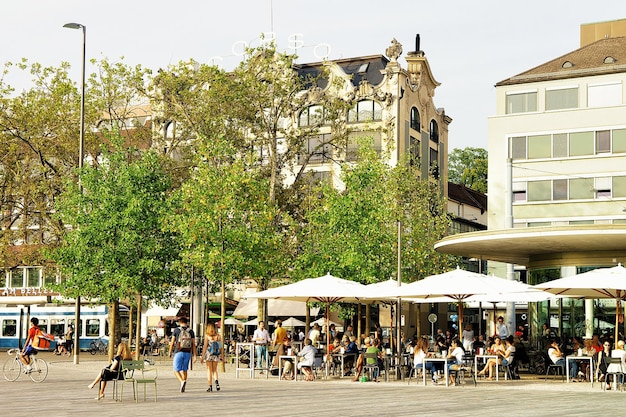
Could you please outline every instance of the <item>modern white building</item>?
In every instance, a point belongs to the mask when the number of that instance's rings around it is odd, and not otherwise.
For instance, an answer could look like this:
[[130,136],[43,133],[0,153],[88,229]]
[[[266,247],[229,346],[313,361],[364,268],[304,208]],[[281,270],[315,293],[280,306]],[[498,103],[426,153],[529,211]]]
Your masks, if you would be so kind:
[[[488,231],[447,238],[437,244],[437,249],[446,252],[489,259],[489,270],[498,276],[511,278],[514,263],[514,274],[524,279],[528,269],[528,281],[533,284],[573,274],[596,267],[614,265],[626,258],[626,20],[581,25],[581,48],[496,83],[496,114],[489,118]],[[586,319],[593,324],[593,305],[564,301],[557,310],[540,306],[535,322],[549,321],[554,314],[558,314],[560,331]]]

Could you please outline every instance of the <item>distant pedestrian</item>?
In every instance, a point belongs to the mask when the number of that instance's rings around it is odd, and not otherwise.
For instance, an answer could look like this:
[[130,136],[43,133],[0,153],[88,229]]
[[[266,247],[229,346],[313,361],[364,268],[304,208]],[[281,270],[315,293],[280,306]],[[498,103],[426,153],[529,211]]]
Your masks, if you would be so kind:
[[218,362],[223,361],[223,356],[224,350],[217,331],[213,323],[209,323],[206,327],[204,339],[203,350],[201,358],[201,362],[206,362],[207,368],[207,375],[208,385],[207,392],[212,392],[213,388],[212,382],[215,378],[215,383],[216,391],[220,391],[220,387],[218,379],[218,373],[217,366]]
[[192,358],[196,359],[196,353],[195,336],[193,330],[188,327],[188,321],[185,317],[181,317],[178,321],[179,327],[173,330],[169,346],[169,356],[171,357],[174,352],[173,367],[174,373],[180,383],[180,391],[181,393],[185,392],[188,374],[189,363]]
[[259,321],[258,326],[253,335],[253,341],[255,344],[255,349],[257,364],[257,368],[261,369],[260,373],[263,374],[263,368],[262,363],[267,361],[267,346],[270,341],[269,333],[265,327],[264,321]]

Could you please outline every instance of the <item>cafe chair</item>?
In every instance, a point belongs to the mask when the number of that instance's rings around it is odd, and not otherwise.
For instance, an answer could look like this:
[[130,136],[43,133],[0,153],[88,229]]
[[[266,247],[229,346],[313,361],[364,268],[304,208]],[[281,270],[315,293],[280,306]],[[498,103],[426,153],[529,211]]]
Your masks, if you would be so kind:
[[[363,373],[368,372],[368,380],[373,380],[373,371],[376,370],[375,375],[380,376],[380,369],[378,365],[378,357],[377,353],[371,352],[372,353],[364,352],[363,355]],[[373,359],[373,363],[368,363],[368,359]]]
[[463,356],[463,361],[460,365],[458,370],[451,372],[456,372],[456,377],[455,379],[456,385],[464,385],[466,376],[471,378],[475,387],[477,384],[476,376],[474,372],[474,355],[470,353],[465,353]]
[[510,380],[519,379],[519,374],[518,376],[516,368],[517,366],[517,362],[515,356],[516,355],[510,355],[509,359],[507,364],[501,364],[500,366],[500,370],[502,370],[506,378]]
[[409,371],[408,378],[408,385],[410,385],[411,380],[414,375],[416,378],[416,383],[420,384],[419,383],[419,382],[422,377],[422,372],[425,372],[425,368],[424,370],[423,365],[419,367],[414,367],[416,366],[412,364]]
[[607,389],[608,384],[613,384],[613,390],[622,390],[624,385],[624,370],[622,364],[622,359],[615,357],[606,357],[607,363],[607,370],[606,375],[604,379],[601,384],[601,389],[603,390]]
[[548,376],[552,373],[554,376],[561,375],[561,378],[563,382],[565,379],[565,367],[561,365],[557,365],[552,363],[549,357],[546,363],[548,366],[547,365],[544,380],[547,380]]

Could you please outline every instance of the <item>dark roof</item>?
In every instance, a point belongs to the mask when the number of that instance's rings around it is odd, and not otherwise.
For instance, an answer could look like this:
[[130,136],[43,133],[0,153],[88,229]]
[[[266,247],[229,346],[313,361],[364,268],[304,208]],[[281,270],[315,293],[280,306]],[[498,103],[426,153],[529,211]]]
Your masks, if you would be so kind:
[[[364,76],[371,85],[378,85],[383,79],[383,75],[382,70],[385,69],[389,61],[385,56],[381,55],[368,56],[342,59],[330,61],[337,65],[347,74],[352,76],[352,84],[357,87]],[[303,77],[309,76],[314,77],[318,77],[323,69],[324,62],[319,62],[315,63],[300,64],[295,67],[299,75]],[[327,83],[326,79],[318,81],[319,88],[325,88]]]
[[574,78],[626,72],[626,37],[615,37],[602,39],[585,46],[517,75],[497,83],[496,86],[511,85],[552,80]]
[[483,212],[487,210],[487,196],[484,194],[469,188],[463,185],[450,182],[448,182],[448,199],[466,205],[472,206],[478,208]]

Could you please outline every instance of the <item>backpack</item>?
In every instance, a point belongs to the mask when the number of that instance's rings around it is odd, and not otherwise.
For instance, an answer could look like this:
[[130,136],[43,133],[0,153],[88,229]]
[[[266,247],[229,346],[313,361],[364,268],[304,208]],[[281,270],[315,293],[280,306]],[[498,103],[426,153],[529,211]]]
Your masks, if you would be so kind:
[[191,351],[192,344],[192,340],[191,331],[188,327],[181,327],[180,330],[178,337],[178,350],[183,351]]
[[45,349],[49,349],[51,344],[55,340],[53,335],[45,333],[42,330],[38,328],[32,341],[31,344],[33,348],[41,350]]
[[220,355],[220,351],[219,342],[217,341],[210,341],[209,344],[208,348],[210,356],[211,355],[218,356]]

